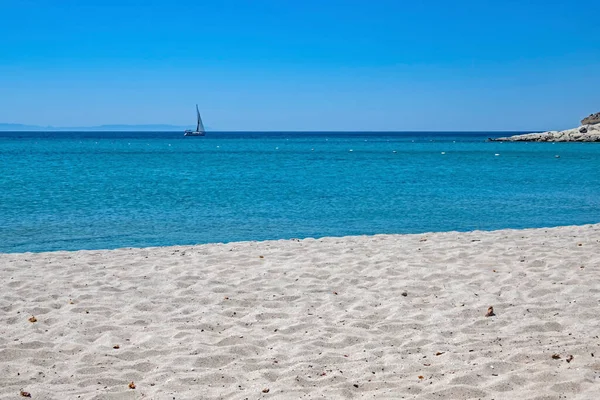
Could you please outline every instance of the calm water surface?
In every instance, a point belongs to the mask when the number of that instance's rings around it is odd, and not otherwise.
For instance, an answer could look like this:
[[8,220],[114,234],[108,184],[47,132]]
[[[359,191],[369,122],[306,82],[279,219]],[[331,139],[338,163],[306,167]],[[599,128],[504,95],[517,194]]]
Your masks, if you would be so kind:
[[214,133],[202,138],[184,138],[181,133],[95,133],[91,132],[27,133],[0,132],[0,252],[94,249],[255,240],[388,233],[413,233],[435,231],[539,227],[600,222],[600,143],[506,143],[486,142],[486,138],[499,133]]

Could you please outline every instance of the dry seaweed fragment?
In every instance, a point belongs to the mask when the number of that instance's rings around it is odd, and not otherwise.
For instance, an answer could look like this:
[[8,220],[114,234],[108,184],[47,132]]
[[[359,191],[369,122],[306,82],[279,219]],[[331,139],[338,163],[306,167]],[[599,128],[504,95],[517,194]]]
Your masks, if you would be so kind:
[[113,346],[113,349],[119,349],[120,347],[121,346],[117,344]]
[[569,355],[566,359],[566,360],[569,364],[574,358],[573,355]]
[[492,306],[491,305],[488,309],[486,314],[485,315],[486,317],[490,317],[495,316],[494,310]]
[[446,352],[436,352],[435,355],[438,356],[439,356],[445,353]]
[[135,389],[136,387],[136,386],[133,381],[131,381],[128,386],[130,390],[131,389]]
[[20,392],[20,396],[23,397],[31,398],[32,397],[30,393],[22,390]]
[[29,322],[33,323],[37,322],[37,320],[35,316],[31,316],[28,320]]
[[263,388],[262,391],[264,393],[269,393],[270,389],[268,388]]
[[418,379],[422,380],[423,378],[424,380],[424,376],[420,375],[419,374]]
[[558,354],[553,354],[552,357],[552,359],[559,359],[562,357]]

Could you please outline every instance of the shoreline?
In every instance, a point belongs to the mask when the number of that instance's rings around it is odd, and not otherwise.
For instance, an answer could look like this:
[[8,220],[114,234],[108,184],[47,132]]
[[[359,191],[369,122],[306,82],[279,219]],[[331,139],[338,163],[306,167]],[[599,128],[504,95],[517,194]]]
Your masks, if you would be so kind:
[[271,243],[313,241],[320,241],[332,239],[342,239],[363,238],[389,236],[394,237],[448,234],[465,234],[488,233],[539,230],[550,230],[563,228],[596,226],[600,227],[600,222],[576,225],[578,224],[543,227],[521,228],[506,228],[486,230],[478,229],[461,231],[457,230],[443,231],[431,231],[416,233],[385,233],[354,235],[338,236],[307,237],[303,238],[288,238],[257,240],[247,240],[224,242],[217,242],[190,244],[178,244],[159,246],[135,247],[128,246],[112,248],[65,250],[33,251],[9,252],[0,252],[0,256],[28,254],[33,255],[60,253],[97,252],[129,251],[136,250],[152,250],[167,249],[171,248],[176,249],[189,249],[204,246],[220,246],[236,244],[252,244]]
[[[202,244],[203,245],[0,254],[0,400],[18,397],[21,390],[31,393],[32,398],[131,399],[146,398],[209,399],[324,397],[329,398],[519,398],[524,399],[593,398],[600,380],[600,341],[596,327],[600,276],[600,223],[575,226],[479,231],[334,237]],[[495,316],[484,316],[491,305]]]

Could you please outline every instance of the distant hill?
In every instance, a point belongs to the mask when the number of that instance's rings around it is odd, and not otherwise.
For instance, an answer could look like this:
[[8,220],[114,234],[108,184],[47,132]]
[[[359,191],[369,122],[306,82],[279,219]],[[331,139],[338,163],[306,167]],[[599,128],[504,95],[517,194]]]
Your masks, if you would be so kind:
[[20,124],[4,123],[0,123],[0,131],[21,131],[38,130],[42,130],[42,127],[29,125]]
[[193,127],[164,124],[131,125],[121,125],[117,124],[111,125],[105,125],[82,127],[63,127],[43,126],[8,123],[0,123],[0,131],[180,131]]

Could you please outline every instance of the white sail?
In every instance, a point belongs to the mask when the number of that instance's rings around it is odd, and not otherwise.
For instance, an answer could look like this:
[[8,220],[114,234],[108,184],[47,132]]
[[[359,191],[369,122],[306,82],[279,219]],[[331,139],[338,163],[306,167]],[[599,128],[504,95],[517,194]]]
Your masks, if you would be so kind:
[[201,117],[198,109],[198,105],[196,105],[197,113],[197,123],[196,132],[200,132],[204,133],[205,131]]

